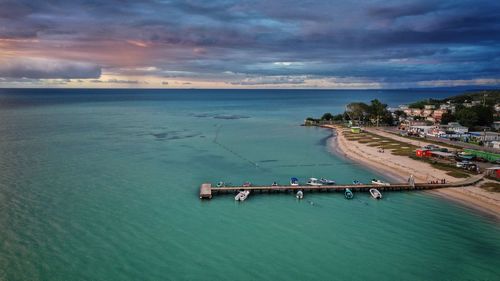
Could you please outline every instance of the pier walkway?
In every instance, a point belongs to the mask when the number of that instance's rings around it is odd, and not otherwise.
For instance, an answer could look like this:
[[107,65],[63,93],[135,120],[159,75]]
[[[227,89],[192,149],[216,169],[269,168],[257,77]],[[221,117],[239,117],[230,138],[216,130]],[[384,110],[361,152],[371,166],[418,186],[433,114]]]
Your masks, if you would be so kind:
[[471,177],[463,181],[441,184],[417,183],[413,186],[407,183],[398,183],[387,185],[364,184],[360,185],[334,185],[312,186],[307,185],[295,186],[288,185],[268,186],[252,186],[248,187],[238,186],[214,187],[209,183],[203,183],[200,188],[199,199],[211,199],[214,195],[232,193],[236,193],[242,190],[247,190],[251,191],[251,194],[260,193],[287,193],[296,192],[301,189],[304,192],[342,192],[347,188],[354,192],[367,192],[371,188],[376,188],[381,191],[399,191],[422,190],[427,190],[440,188],[461,187],[473,185],[482,180],[483,176],[479,175],[477,176]]

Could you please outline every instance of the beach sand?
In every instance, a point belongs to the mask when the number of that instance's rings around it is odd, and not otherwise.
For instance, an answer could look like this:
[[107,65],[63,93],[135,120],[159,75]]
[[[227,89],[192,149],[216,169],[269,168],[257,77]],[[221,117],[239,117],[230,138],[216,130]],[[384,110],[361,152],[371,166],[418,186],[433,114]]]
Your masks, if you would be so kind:
[[[430,164],[412,159],[406,156],[393,155],[388,151],[384,153],[377,152],[379,148],[346,139],[340,127],[332,126],[323,126],[335,130],[335,136],[329,144],[330,148],[332,152],[361,164],[370,169],[384,174],[387,177],[398,182],[406,182],[409,176],[413,175],[417,182],[425,182],[444,179],[448,182],[455,182],[464,180],[447,175],[445,171],[434,168]],[[484,181],[475,186],[471,186],[456,188],[443,188],[430,191],[425,191],[433,194],[453,201],[469,207],[497,220],[500,221],[500,193],[489,192],[479,187]],[[410,144],[421,146],[427,145],[426,141],[417,141],[404,138],[384,132],[369,128],[369,132],[385,137]]]

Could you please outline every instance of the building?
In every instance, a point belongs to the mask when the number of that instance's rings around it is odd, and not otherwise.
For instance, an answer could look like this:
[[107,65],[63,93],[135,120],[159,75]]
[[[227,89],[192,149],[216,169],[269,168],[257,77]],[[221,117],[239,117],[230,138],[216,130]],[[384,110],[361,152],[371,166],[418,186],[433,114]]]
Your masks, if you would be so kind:
[[435,105],[424,105],[424,109],[427,110],[434,110],[435,109]]
[[491,148],[498,149],[500,149],[500,141],[492,141],[487,144],[487,146]]
[[486,132],[470,132],[471,136],[477,140],[480,141],[485,142],[500,141],[500,133],[492,132],[488,132],[484,131]]
[[456,109],[456,106],[448,102],[449,103],[442,104],[440,105],[440,109],[450,111],[448,112],[455,113]]
[[358,134],[362,132],[360,131],[362,131],[360,127],[351,127],[351,132],[354,133]]
[[413,134],[418,135],[424,136],[429,134],[431,130],[435,128],[435,126],[410,126],[408,130],[408,132]]
[[493,177],[499,179],[500,179],[500,168],[499,166],[495,166],[495,167],[486,168],[485,170],[485,174],[488,176]]
[[447,132],[452,132],[458,134],[464,134],[468,132],[468,128],[461,125],[457,122],[451,122],[447,124],[449,125],[442,125],[441,128],[445,130]]
[[500,131],[500,121],[495,121],[494,123],[493,121],[492,127],[493,129],[498,131],[499,129]]
[[440,122],[442,118],[443,115],[448,112],[446,109],[437,109],[439,110],[434,110],[432,114],[432,116],[435,120],[436,122]]
[[430,114],[432,114],[434,110],[432,109],[425,109],[422,111],[421,112],[422,117],[427,117],[432,115]]

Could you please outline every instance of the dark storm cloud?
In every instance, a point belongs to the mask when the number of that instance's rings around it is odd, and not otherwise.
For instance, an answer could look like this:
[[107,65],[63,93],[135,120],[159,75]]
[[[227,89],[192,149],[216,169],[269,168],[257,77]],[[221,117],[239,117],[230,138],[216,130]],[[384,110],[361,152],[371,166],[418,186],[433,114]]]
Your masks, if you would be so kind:
[[[50,0],[44,1],[0,1],[0,49],[10,49],[15,55],[69,61],[85,61],[94,66],[100,65],[118,75],[151,75],[159,77],[184,77],[196,79],[204,78],[239,85],[272,84],[302,84],[304,77],[350,77],[385,82],[397,80],[414,82],[439,79],[458,79],[499,78],[500,21],[500,3],[496,1],[449,0],[439,1],[311,1],[307,0],[241,1],[222,0],[206,1],[163,1],[157,0],[135,1],[87,1],[83,0],[71,1]],[[7,70],[0,68],[0,76],[29,75],[34,78],[48,77],[75,78],[97,77],[101,69],[74,67],[66,71],[54,69],[24,69],[18,65]],[[22,43],[27,39],[37,40],[37,43]],[[227,82],[236,76],[241,80]]]

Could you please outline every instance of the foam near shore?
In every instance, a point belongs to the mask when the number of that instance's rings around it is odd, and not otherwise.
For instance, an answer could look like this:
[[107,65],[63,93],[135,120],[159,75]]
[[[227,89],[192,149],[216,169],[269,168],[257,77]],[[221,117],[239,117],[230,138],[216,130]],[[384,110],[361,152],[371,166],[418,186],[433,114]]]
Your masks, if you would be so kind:
[[[405,156],[394,155],[390,153],[380,153],[376,147],[350,140],[345,137],[341,128],[336,126],[324,126],[336,131],[336,137],[329,143],[329,147],[332,152],[363,165],[368,168],[382,174],[386,177],[399,182],[404,181],[412,174],[418,182],[425,182],[444,179],[448,182],[454,182],[462,180],[449,175],[445,171],[437,169],[427,163],[415,160]],[[478,186],[478,185],[458,188],[449,188],[437,189],[430,192],[435,195],[448,199],[479,211],[500,221],[500,194],[486,191]],[[393,139],[415,145],[428,145],[422,141],[409,140],[371,129],[370,133],[378,134],[384,137]]]

